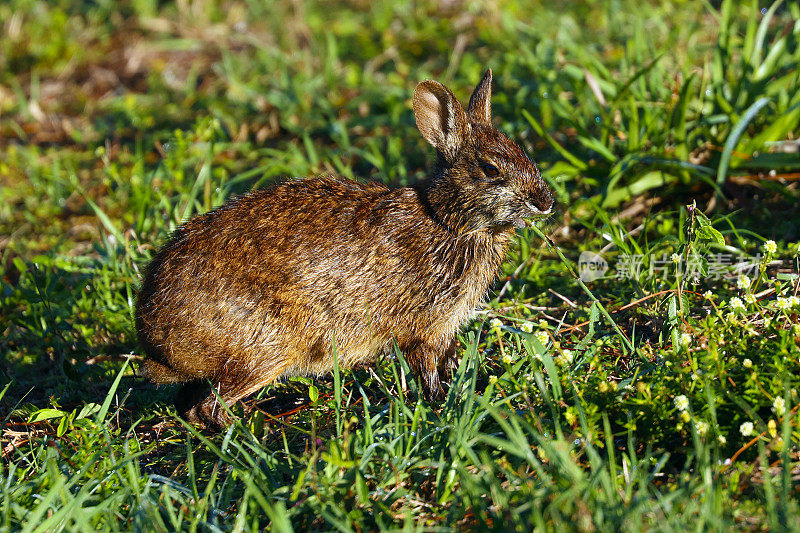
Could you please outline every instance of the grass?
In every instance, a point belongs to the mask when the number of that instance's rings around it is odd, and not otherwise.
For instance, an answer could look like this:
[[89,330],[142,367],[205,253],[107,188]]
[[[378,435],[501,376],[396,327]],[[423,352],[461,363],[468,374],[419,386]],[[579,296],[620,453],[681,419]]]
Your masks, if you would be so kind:
[[[795,2],[574,2],[417,3],[405,9],[392,2],[104,2],[13,0],[0,5],[0,363],[3,460],[0,464],[0,527],[4,530],[432,530],[776,530],[797,528],[800,359],[798,314],[800,75],[800,9]],[[434,76],[465,99],[487,65],[495,71],[494,116],[499,127],[527,146],[558,197],[561,211],[543,230],[522,231],[485,307],[460,336],[460,365],[443,404],[424,402],[400,352],[367,368],[272,385],[247,402],[256,409],[220,435],[202,433],[175,417],[169,387],[154,388],[133,374],[138,354],[131,311],[143,266],[180,221],[280,177],[331,173],[401,185],[422,178],[432,155],[414,127],[409,101],[416,82]],[[581,278],[580,253],[600,252],[611,268],[597,279]]]

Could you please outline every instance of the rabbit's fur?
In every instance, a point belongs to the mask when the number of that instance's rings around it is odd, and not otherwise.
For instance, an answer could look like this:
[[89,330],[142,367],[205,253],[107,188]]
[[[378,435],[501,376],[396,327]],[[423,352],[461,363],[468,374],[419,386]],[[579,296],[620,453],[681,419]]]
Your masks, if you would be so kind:
[[503,259],[513,230],[524,225],[523,219],[548,215],[553,199],[538,170],[520,148],[491,126],[491,69],[473,92],[466,114],[449,89],[430,79],[418,84],[412,103],[419,131],[438,151],[438,161],[428,179],[416,186],[390,189],[379,183],[363,184],[341,178],[312,178],[286,182],[238,198],[206,214],[197,216],[180,226],[150,264],[136,304],[136,328],[145,353],[144,374],[157,383],[186,382],[175,402],[188,420],[218,427],[228,422],[215,394],[207,386],[209,380],[229,405],[283,376],[329,373],[332,369],[334,345],[342,369],[370,361],[397,342],[431,397],[441,392],[439,366],[453,353],[456,333],[486,294]]

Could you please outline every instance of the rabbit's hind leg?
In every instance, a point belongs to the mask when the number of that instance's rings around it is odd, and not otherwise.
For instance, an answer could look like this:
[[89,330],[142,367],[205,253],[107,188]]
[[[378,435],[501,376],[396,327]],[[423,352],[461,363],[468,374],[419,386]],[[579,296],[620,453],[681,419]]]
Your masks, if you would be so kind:
[[214,380],[214,390],[206,389],[207,393],[196,401],[186,412],[186,417],[190,422],[202,424],[210,428],[222,429],[231,423],[231,417],[220,401],[220,397],[228,407],[232,407],[239,400],[259,390],[279,377],[291,361],[287,360],[279,365],[274,366],[264,373],[254,375],[251,371],[234,373],[228,372]]
[[156,383],[164,384],[169,383],[184,382],[189,379],[189,375],[183,372],[172,369],[169,365],[152,359],[145,359],[140,365],[138,371],[141,376],[150,380]]
[[456,355],[457,340],[454,337],[446,349],[442,358],[438,362],[438,369],[440,377],[446,380],[458,369],[459,361]]
[[195,380],[184,383],[176,393],[173,401],[178,414],[186,418],[190,418],[189,413],[192,408],[207,396],[210,388],[207,380]]

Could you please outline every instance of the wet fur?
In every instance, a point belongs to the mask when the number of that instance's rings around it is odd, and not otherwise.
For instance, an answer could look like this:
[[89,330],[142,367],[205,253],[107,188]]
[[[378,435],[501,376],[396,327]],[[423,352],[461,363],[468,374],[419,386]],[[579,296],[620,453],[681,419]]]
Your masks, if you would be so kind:
[[[144,374],[157,383],[187,382],[175,402],[190,420],[214,427],[228,422],[215,397],[204,385],[209,379],[229,405],[280,377],[331,372],[334,342],[342,369],[369,362],[396,342],[432,397],[441,392],[438,367],[453,352],[456,333],[486,294],[505,255],[513,229],[531,204],[546,213],[553,201],[536,168],[521,149],[491,127],[488,102],[491,84],[490,71],[476,90],[467,115],[445,87],[426,79],[415,94],[415,113],[423,135],[442,133],[434,140],[440,157],[430,177],[415,187],[392,189],[377,183],[364,184],[341,178],[312,178],[286,182],[238,198],[179,227],[149,265],[137,302],[136,328],[146,355]],[[437,97],[452,118],[450,132],[434,114],[433,126],[420,124],[437,111]],[[490,159],[504,175],[503,186],[486,176],[482,167]],[[429,97],[417,109],[417,94]]]

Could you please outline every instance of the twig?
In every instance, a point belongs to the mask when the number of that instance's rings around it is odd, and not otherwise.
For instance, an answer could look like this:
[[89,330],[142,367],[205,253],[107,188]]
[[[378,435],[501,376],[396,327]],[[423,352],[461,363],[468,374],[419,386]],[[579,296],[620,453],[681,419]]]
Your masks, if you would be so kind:
[[[611,311],[612,314],[620,312],[629,308],[637,305],[649,299],[673,292],[673,289],[663,290],[656,293],[651,294],[644,297],[636,300],[618,309]],[[590,324],[590,321],[586,321],[579,324],[571,326],[561,331],[566,332],[570,332],[581,328],[586,325]],[[685,291],[694,294],[698,294],[698,293],[691,291]]]
[[501,298],[509,287],[512,280],[516,278],[524,267],[528,264],[532,256],[530,256],[523,261],[519,265],[508,279],[499,293],[497,297],[498,301]]
[[551,289],[548,289],[548,291],[569,305],[573,308],[577,308],[579,306],[576,304],[568,298],[562,295]]

